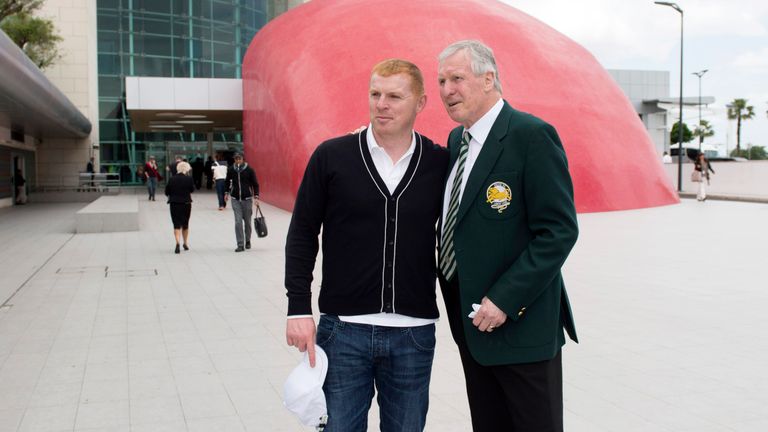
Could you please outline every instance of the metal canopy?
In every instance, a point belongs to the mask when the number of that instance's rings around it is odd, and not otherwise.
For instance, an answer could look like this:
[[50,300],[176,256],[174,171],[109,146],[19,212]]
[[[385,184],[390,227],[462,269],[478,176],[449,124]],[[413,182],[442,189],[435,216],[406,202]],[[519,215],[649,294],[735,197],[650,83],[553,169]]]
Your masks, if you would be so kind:
[[90,134],[92,126],[90,122],[68,98],[48,80],[45,76],[14,43],[4,32],[0,31],[0,93],[0,114],[9,125],[23,127],[25,133],[36,137],[77,138],[85,138]]

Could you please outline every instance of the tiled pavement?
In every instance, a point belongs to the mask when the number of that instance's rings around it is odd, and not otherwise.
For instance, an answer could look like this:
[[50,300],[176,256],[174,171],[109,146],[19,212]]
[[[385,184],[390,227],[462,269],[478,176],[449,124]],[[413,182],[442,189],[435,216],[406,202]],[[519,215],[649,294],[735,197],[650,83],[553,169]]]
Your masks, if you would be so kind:
[[[74,214],[83,204],[36,204],[0,210],[0,320],[0,431],[306,431],[282,407],[280,397],[283,379],[301,357],[284,342],[283,244],[290,214],[266,205],[270,236],[254,240],[254,249],[235,255],[231,211],[217,212],[214,194],[196,194],[191,224],[191,250],[175,256],[167,204],[140,201],[141,232],[73,235]],[[568,344],[564,351],[566,430],[582,432],[624,431],[768,431],[768,347],[767,204],[684,201],[680,205],[633,211],[580,215],[581,237],[564,270],[582,344]],[[444,319],[438,323],[438,342],[427,431],[470,431],[458,357]],[[378,430],[374,408],[370,430]]]

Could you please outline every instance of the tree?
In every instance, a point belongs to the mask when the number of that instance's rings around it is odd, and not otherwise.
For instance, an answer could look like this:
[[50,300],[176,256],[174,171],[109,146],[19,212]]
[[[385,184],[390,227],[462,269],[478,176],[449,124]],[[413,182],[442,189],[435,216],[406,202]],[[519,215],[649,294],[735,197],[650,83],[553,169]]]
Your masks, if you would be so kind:
[[709,121],[702,119],[697,127],[694,129],[693,134],[694,136],[699,137],[699,142],[702,143],[705,138],[710,137],[714,135],[714,131]]
[[730,156],[735,157],[743,157],[752,160],[764,160],[768,159],[768,153],[764,146],[753,146],[746,150],[742,150],[738,151],[735,149],[731,151]]
[[750,149],[750,159],[753,160],[763,160],[768,159],[768,151],[766,151],[765,146],[752,146]]
[[[676,122],[673,126],[670,135],[670,141],[673,145],[679,142],[679,122]],[[687,143],[693,140],[693,134],[686,124],[682,122],[683,126],[683,143]]]
[[728,111],[728,118],[732,120],[737,120],[737,142],[736,151],[741,152],[740,142],[741,134],[741,126],[742,120],[748,120],[754,118],[754,107],[750,105],[747,105],[747,100],[737,98],[727,105]]
[[53,22],[47,19],[35,17],[31,15],[42,6],[43,0],[0,0],[0,27],[16,45],[20,47],[34,64],[35,63],[41,70],[53,64],[60,56],[58,49],[58,43],[63,39],[56,34]]
[[7,17],[19,14],[30,14],[39,9],[43,2],[43,0],[0,0],[0,21]]

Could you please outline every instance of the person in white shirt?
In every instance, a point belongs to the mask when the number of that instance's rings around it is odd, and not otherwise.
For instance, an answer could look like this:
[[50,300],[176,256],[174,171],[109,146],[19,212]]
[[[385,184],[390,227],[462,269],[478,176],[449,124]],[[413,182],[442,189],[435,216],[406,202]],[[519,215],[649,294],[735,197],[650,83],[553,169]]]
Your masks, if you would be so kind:
[[213,163],[211,168],[213,175],[218,201],[219,211],[223,211],[226,206],[226,182],[228,167],[225,161],[217,154],[216,159]]
[[[370,126],[366,130],[326,141],[316,149],[307,166],[297,197],[286,243],[286,284],[288,300],[287,343],[309,353],[310,364],[314,367],[316,342],[328,356],[328,368],[324,389],[328,410],[327,431],[365,431],[375,388],[377,388],[382,432],[423,431],[428,407],[430,377],[435,345],[435,322],[438,317],[435,293],[435,227],[441,207],[441,193],[448,162],[447,151],[413,130],[416,117],[426,104],[422,75],[415,64],[392,58],[373,67],[369,89]],[[312,313],[311,283],[321,230],[323,254],[322,281],[319,297],[320,320],[316,328]]]

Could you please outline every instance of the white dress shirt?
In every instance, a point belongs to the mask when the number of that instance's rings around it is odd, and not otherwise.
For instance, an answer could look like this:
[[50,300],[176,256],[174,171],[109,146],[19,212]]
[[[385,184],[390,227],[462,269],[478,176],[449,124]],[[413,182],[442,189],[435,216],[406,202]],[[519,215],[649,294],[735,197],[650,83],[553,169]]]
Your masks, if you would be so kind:
[[[471,134],[471,139],[469,144],[467,157],[465,162],[460,191],[459,202],[461,202],[468,178],[480,152],[489,134],[492,127],[503,107],[504,102],[501,98],[493,105],[489,111],[485,114],[467,130]],[[458,166],[458,164],[454,164],[447,180],[447,186],[445,190],[442,214],[442,220],[445,220],[450,202],[451,191]]]
[[379,175],[385,183],[391,195],[402,179],[409,165],[414,152],[416,143],[415,136],[412,131],[412,137],[410,147],[398,161],[393,162],[383,147],[379,146],[375,139],[370,123],[366,133],[367,145],[376,169]]

